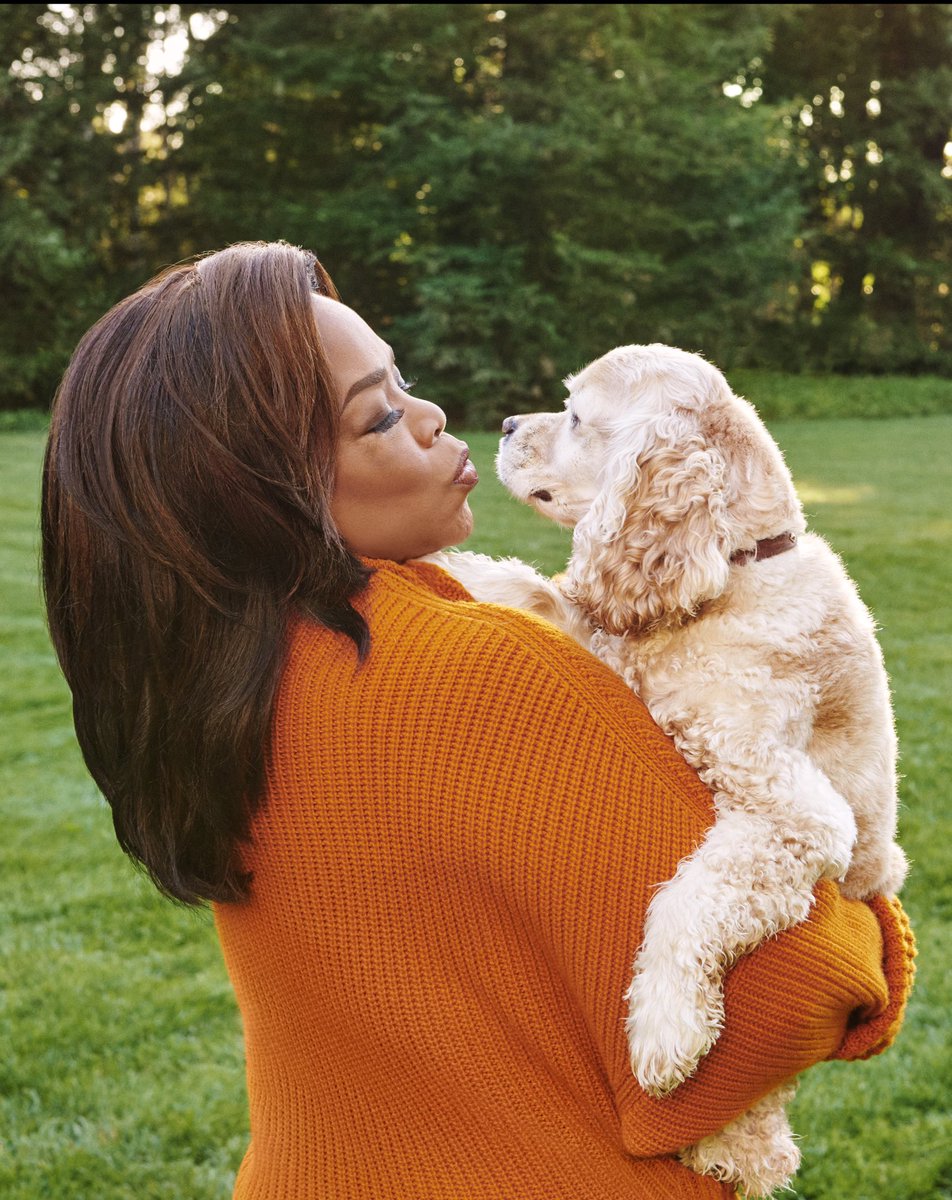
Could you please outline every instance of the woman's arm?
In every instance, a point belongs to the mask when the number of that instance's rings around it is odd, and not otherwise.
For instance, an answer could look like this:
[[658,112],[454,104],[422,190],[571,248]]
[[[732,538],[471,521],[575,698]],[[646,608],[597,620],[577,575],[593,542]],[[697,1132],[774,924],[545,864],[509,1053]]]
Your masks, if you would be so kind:
[[899,1031],[914,974],[915,947],[908,922],[897,900],[881,897],[868,904],[843,899],[835,885],[825,880],[817,887],[814,911],[807,922],[769,941],[738,962],[725,983],[725,1027],[711,1052],[702,1060],[694,1076],[663,1100],[647,1096],[631,1077],[623,1078],[617,1092],[625,1148],[639,1157],[668,1153],[717,1129],[785,1079],[826,1058],[866,1058],[888,1047]]
[[[629,1068],[623,996],[643,933],[644,914],[655,886],[673,874],[679,860],[694,849],[714,817],[709,793],[654,723],[638,698],[601,663],[547,625],[507,609],[472,605],[495,617],[501,629],[515,633],[520,645],[499,653],[497,679],[483,685],[493,696],[484,724],[501,726],[496,735],[508,756],[533,762],[525,804],[546,803],[554,863],[547,869],[560,894],[542,897],[551,915],[550,936],[596,1039],[613,1089],[625,1147],[636,1156],[669,1153],[721,1128],[760,1097],[809,1066],[830,1057],[861,1058],[885,1049],[898,1031],[913,976],[914,943],[899,902],[880,898],[869,905],[843,899],[834,884],[821,882],[809,921],[767,942],[738,962],[726,981],[726,1028],[693,1077],[665,1099],[652,1099],[640,1090]],[[519,680],[532,681],[533,711],[512,712],[524,706]]]

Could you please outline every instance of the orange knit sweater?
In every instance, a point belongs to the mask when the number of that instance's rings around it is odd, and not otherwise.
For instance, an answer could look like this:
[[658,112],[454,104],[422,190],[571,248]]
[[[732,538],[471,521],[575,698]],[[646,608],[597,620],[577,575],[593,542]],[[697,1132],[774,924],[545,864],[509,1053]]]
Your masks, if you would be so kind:
[[912,973],[912,937],[896,902],[847,903],[828,882],[819,886],[812,920],[762,946],[736,966],[726,982],[726,1029],[693,1078],[664,1100],[649,1099],[634,1083],[627,1063],[623,997],[652,889],[695,847],[713,817],[707,792],[619,679],[553,627],[521,612],[472,602],[460,586],[435,567],[374,562],[376,573],[358,605],[370,624],[373,650],[358,670],[352,642],[308,623],[295,624],[276,708],[265,800],[246,859],[255,876],[251,901],[215,909],[219,935],[244,1022],[252,1139],[236,1183],[235,1200],[654,1200],[730,1196],[729,1188],[682,1168],[673,1151],[715,1130],[780,1081],[829,1056],[862,1057],[884,1048],[897,1031]]

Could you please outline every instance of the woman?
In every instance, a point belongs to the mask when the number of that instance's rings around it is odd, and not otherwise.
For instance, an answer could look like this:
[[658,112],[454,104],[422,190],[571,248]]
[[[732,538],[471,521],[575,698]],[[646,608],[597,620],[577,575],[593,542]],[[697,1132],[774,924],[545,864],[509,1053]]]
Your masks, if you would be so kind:
[[314,256],[286,245],[243,244],[165,272],[107,314],[81,342],[58,393],[45,469],[44,570],[51,631],[73,694],[77,733],[90,770],[112,806],[119,842],[166,894],[190,904],[210,900],[245,1026],[252,1139],[235,1187],[240,1200],[397,1197],[403,1200],[621,1200],[729,1196],[731,1188],[681,1167],[675,1151],[717,1129],[768,1090],[820,1059],[875,1054],[896,1035],[911,977],[911,938],[896,903],[846,903],[830,883],[819,887],[813,919],[741,960],[727,982],[725,1031],[694,1077],[663,1101],[641,1094],[627,1068],[623,996],[651,891],[698,842],[712,818],[709,796],[621,681],[550,625],[516,611],[476,604],[438,568],[411,561],[467,537],[475,473],[437,406],[410,394],[387,346],[337,295]]

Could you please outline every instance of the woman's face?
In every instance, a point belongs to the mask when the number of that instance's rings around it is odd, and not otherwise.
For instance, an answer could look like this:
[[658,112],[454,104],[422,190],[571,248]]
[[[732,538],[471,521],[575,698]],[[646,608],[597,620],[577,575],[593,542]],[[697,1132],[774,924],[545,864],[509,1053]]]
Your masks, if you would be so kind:
[[341,409],[335,483],[330,512],[348,548],[357,555],[403,561],[462,542],[472,532],[473,518],[466,497],[479,480],[464,443],[444,433],[445,415],[436,405],[410,395],[394,362],[392,349],[352,310],[328,297],[314,297],[317,322]]

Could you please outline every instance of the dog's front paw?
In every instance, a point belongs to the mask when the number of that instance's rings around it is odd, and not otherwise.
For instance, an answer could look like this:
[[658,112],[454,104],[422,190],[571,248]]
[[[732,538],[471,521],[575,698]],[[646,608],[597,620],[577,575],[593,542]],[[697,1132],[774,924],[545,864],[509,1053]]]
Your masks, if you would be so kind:
[[629,1012],[626,1023],[632,1071],[643,1089],[652,1095],[661,1096],[670,1092],[693,1073],[698,1063],[715,1042],[723,1022],[723,1002],[720,987],[705,978],[691,980],[684,977],[658,979],[656,971],[639,968],[626,995],[629,1002]]

